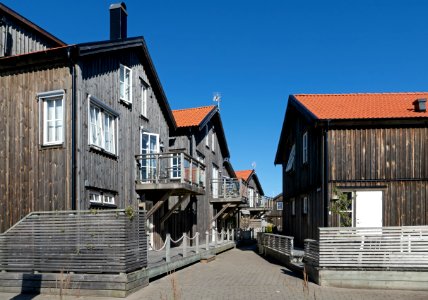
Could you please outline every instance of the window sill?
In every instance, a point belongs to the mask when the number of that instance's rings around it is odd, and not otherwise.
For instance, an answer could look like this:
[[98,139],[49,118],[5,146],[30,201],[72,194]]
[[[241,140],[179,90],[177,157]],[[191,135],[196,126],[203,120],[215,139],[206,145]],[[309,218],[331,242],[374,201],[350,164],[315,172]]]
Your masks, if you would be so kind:
[[109,208],[113,209],[117,208],[117,205],[115,204],[102,203],[94,202],[90,202],[89,208],[105,208],[105,209]]
[[89,145],[90,151],[97,153],[102,154],[109,157],[117,160],[118,159],[118,155],[115,154],[107,151],[97,146],[93,145]]
[[122,99],[120,99],[120,102],[126,106],[131,107],[132,106],[132,102]]
[[40,150],[51,149],[60,149],[65,148],[64,146],[64,142],[60,142],[62,143],[52,144],[40,144],[39,150],[40,148]]
[[142,119],[148,122],[149,122],[149,119],[145,116],[141,114],[140,117],[140,119]]

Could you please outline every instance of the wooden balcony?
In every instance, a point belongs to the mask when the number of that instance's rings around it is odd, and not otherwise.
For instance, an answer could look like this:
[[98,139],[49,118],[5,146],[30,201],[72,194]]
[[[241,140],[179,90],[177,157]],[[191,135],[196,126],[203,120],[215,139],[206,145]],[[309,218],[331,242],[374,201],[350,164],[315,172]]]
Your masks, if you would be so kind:
[[230,203],[245,204],[247,201],[247,188],[240,179],[232,178],[224,178],[220,179],[211,179],[211,194],[210,203]]
[[172,153],[160,153],[137,155],[136,158],[137,169],[136,180],[136,191],[143,192],[147,195],[165,193],[169,192],[171,196],[176,195],[182,195],[191,194],[200,195],[205,194],[205,165],[199,162],[190,156],[183,152],[176,152]]
[[259,196],[254,198],[252,202],[250,198],[247,204],[240,206],[251,212],[264,212],[271,211],[273,207],[273,198],[264,196]]

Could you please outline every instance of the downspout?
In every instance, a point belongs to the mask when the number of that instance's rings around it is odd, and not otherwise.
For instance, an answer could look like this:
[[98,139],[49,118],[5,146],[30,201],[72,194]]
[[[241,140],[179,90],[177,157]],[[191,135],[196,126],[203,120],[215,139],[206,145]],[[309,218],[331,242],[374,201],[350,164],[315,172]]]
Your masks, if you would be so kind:
[[325,129],[324,127],[323,155],[324,153],[323,162],[323,179],[324,201],[324,227],[329,227],[329,193],[328,189],[329,177],[329,165],[328,144],[328,137],[329,121],[328,120]]
[[77,103],[76,94],[77,96],[76,89],[76,66],[71,56],[71,51],[69,47],[68,53],[68,57],[71,64],[72,82],[72,95],[71,128],[71,155],[72,164],[71,187],[71,210],[77,210],[76,187],[77,183],[76,176],[77,172],[76,171],[77,166],[76,161],[76,148],[77,150],[76,143],[76,107]]

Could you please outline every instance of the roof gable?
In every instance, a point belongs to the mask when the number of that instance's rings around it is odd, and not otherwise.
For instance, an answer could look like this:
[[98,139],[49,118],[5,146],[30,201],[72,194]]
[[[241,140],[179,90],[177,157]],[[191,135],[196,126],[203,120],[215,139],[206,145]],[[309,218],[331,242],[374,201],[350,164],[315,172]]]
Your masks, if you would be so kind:
[[237,178],[242,180],[248,183],[252,180],[254,181],[258,189],[258,191],[260,195],[264,195],[264,193],[261,185],[255,170],[242,170],[238,171],[235,171]]
[[199,127],[203,125],[204,121],[208,119],[208,118],[217,108],[217,106],[213,105],[211,106],[206,106],[193,108],[173,110],[173,114],[177,124],[177,128],[192,127]]

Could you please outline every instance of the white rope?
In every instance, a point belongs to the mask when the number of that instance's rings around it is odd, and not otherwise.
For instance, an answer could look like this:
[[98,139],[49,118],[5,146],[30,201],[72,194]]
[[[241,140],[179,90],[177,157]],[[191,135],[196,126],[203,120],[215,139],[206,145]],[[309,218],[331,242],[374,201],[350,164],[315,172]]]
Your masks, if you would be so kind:
[[176,243],[180,242],[183,238],[185,236],[183,236],[176,241],[171,238],[171,240],[170,238],[171,242],[176,244]]
[[190,238],[191,237],[186,236],[188,240],[194,240],[196,237],[197,236],[200,234],[197,232],[194,237]]
[[156,250],[149,242],[149,246],[150,246],[152,251],[159,252],[163,250],[166,246],[167,241],[166,240],[164,244],[160,249]]

